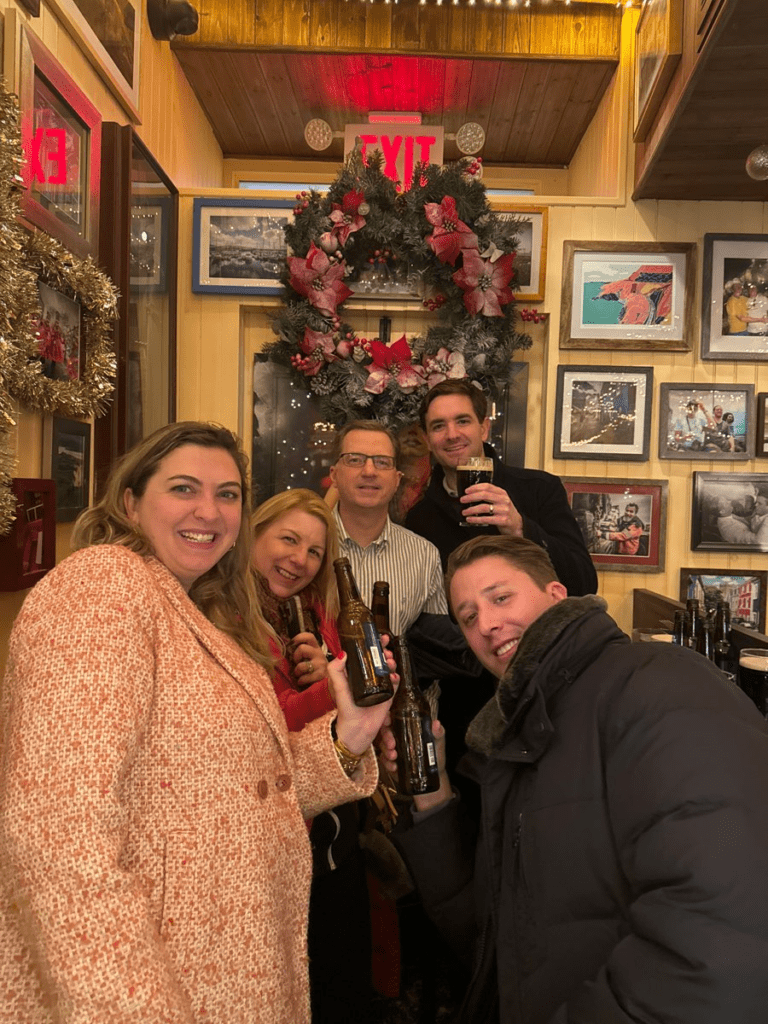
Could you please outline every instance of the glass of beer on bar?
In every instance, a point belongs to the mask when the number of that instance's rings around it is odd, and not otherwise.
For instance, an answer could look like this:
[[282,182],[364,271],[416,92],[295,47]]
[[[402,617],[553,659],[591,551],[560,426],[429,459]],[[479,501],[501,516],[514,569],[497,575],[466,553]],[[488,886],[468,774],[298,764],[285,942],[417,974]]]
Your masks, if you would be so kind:
[[745,648],[740,651],[738,670],[738,685],[755,704],[762,715],[768,718],[768,648]]
[[[463,497],[467,489],[474,484],[485,483],[491,483],[493,479],[493,462],[492,458],[484,456],[466,458],[456,469],[458,498]],[[481,525],[468,523],[462,514],[461,525],[467,527]],[[470,508],[473,506],[462,506],[462,508]]]

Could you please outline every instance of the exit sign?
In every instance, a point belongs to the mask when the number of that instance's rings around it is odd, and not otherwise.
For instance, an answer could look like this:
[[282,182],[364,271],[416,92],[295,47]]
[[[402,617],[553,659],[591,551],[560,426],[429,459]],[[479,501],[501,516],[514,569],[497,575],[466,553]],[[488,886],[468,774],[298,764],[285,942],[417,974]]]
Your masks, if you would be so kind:
[[442,127],[408,123],[390,123],[386,124],[366,123],[362,124],[348,124],[345,128],[345,158],[352,152],[359,138],[363,157],[369,156],[374,150],[379,150],[383,157],[383,173],[406,188],[410,185],[415,165],[420,162],[439,164],[443,163],[444,131]]

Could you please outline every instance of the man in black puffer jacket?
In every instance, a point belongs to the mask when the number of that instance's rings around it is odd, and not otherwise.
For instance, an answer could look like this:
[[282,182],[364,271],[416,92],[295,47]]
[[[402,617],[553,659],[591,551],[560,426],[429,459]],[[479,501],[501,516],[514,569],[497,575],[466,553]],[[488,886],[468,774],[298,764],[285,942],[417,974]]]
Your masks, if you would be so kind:
[[416,799],[415,826],[396,837],[430,914],[459,951],[473,957],[473,976],[460,1018],[463,1024],[764,1024],[768,1017],[768,726],[748,699],[709,662],[691,651],[662,643],[632,644],[606,613],[599,597],[568,598],[545,552],[533,542],[515,538],[481,537],[462,545],[451,558],[446,579],[452,608],[477,658],[500,679],[497,693],[472,722],[466,738],[470,750],[462,766],[481,784],[482,811],[478,844],[443,771],[440,792]]

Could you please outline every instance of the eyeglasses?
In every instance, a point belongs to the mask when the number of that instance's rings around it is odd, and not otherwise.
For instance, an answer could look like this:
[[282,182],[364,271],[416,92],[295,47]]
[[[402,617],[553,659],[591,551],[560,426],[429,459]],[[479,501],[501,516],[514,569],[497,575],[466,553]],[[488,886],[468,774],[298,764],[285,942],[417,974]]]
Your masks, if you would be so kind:
[[349,468],[364,468],[369,459],[373,463],[374,467],[379,470],[391,470],[395,468],[395,457],[386,455],[369,455],[362,453],[353,452],[340,454],[339,461]]

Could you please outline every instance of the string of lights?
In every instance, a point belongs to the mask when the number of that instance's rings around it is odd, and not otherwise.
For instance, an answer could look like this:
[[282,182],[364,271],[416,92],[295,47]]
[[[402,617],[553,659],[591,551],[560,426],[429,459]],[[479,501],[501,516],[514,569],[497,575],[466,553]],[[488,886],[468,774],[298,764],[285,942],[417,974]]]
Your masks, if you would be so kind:
[[[534,8],[544,8],[558,6],[572,7],[572,3],[579,4],[579,0],[356,0],[361,3],[397,6],[404,6],[409,3],[420,6],[493,7],[510,9],[521,8],[527,9]],[[624,8],[628,9],[639,8],[646,5],[651,0],[606,0],[606,4],[613,3],[616,8]],[[355,0],[346,0],[347,3]]]

